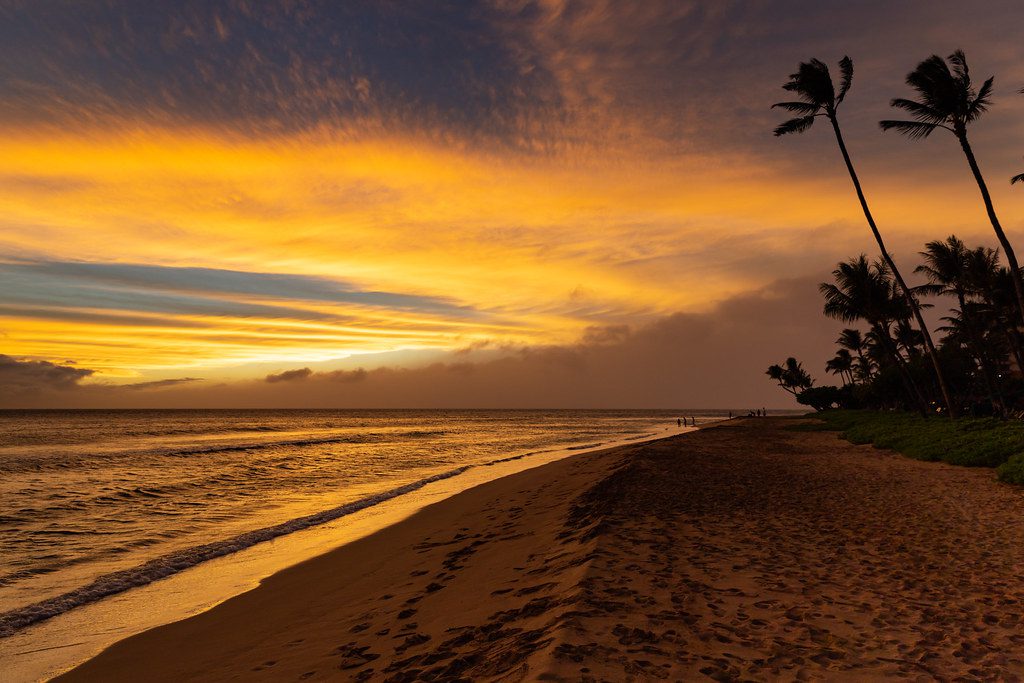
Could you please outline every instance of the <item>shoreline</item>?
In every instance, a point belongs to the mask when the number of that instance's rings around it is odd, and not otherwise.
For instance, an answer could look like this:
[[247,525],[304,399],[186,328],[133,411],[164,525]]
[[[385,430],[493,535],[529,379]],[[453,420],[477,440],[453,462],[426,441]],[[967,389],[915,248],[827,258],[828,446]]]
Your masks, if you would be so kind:
[[189,567],[164,578],[92,601],[31,625],[0,640],[0,651],[12,680],[44,680],[94,657],[112,644],[139,633],[200,614],[240,594],[255,589],[270,576],[392,526],[423,509],[473,487],[569,457],[651,441],[694,430],[671,425],[664,432],[634,436],[592,446],[572,446],[505,457],[464,470],[455,476],[440,477],[408,491],[328,520]]
[[767,419],[732,421],[688,434],[569,458],[483,484],[432,505],[400,523],[274,575],[258,587],[199,615],[125,639],[58,680],[128,680],[145,670],[147,680],[299,679],[304,680],[538,680],[789,678],[912,676],[1022,678],[1024,674],[1024,583],[1018,573],[1024,562],[1024,492],[992,481],[984,471],[907,459],[897,454],[842,442],[834,433],[789,431],[795,420]]

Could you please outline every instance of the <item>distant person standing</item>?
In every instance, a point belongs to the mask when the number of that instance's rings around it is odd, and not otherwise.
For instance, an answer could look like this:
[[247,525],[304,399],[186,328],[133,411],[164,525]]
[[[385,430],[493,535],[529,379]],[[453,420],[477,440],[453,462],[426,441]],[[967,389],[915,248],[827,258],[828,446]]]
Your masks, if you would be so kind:
[[677,418],[677,427],[681,427],[682,425],[681,419]]

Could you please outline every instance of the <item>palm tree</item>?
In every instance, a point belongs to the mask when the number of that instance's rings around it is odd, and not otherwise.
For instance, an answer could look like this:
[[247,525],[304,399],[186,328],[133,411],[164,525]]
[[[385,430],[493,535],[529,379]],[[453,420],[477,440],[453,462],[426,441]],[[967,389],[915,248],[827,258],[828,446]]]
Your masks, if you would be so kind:
[[849,56],[844,56],[839,63],[841,82],[837,93],[827,65],[817,59],[802,63],[783,88],[798,95],[799,101],[782,102],[772,105],[800,115],[777,126],[773,133],[777,136],[793,133],[802,133],[810,128],[817,117],[824,116],[830,121],[841,153],[854,186],[864,214],[885,262],[897,281],[900,291],[910,308],[924,337],[925,343],[950,417],[956,417],[956,408],[950,397],[940,363],[930,334],[921,314],[919,305],[908,287],[886,247],[869,208],[859,180],[846,147],[837,118],[837,112],[852,84],[853,64]]
[[826,363],[826,371],[832,374],[839,375],[845,385],[854,383],[853,376],[853,371],[854,359],[849,350],[841,347],[836,353],[835,356]]
[[864,337],[859,329],[846,328],[842,331],[836,342],[840,347],[857,355],[857,364],[854,366],[861,379],[870,379],[873,374],[873,366],[872,362],[866,353],[869,347],[869,343]]
[[911,375],[891,333],[891,325],[902,313],[903,301],[894,298],[893,286],[887,266],[882,260],[869,264],[866,255],[862,254],[858,257],[838,264],[833,273],[834,283],[820,283],[819,290],[825,298],[824,312],[827,316],[849,322],[864,320],[870,325],[872,338],[876,340],[891,364],[896,367],[910,401],[917,404],[922,414],[926,414],[926,402]]
[[957,138],[980,190],[987,214],[1007,259],[1011,271],[1014,275],[1014,287],[1020,314],[1024,319],[1024,284],[1013,248],[1003,230],[996,214],[990,194],[967,137],[967,128],[989,108],[994,77],[989,77],[976,91],[972,84],[965,55],[958,49],[948,59],[949,64],[939,56],[934,55],[924,60],[907,76],[906,81],[920,96],[920,101],[898,98],[891,100],[891,106],[909,112],[914,120],[909,121],[887,120],[879,121],[882,130],[894,130],[913,139],[923,139],[939,128],[949,131]]
[[970,284],[970,250],[955,235],[951,235],[944,241],[932,241],[926,244],[925,251],[920,253],[925,262],[916,268],[914,272],[925,275],[934,288],[934,293],[955,296],[958,302],[963,331],[972,351],[980,366],[988,395],[995,410],[1001,415],[1006,411],[995,380],[996,372],[994,372],[986,344],[983,342],[980,321],[976,320],[968,300]]
[[796,396],[813,385],[813,380],[794,357],[788,357],[783,365],[771,365],[765,373],[786,391]]
[[1022,353],[1018,328],[1023,322],[1017,318],[1017,310],[1013,303],[1011,276],[1009,271],[999,265],[998,251],[990,248],[979,247],[966,253],[965,274],[970,291],[981,300],[983,313],[1002,334],[1018,367],[1024,371],[1024,353]]

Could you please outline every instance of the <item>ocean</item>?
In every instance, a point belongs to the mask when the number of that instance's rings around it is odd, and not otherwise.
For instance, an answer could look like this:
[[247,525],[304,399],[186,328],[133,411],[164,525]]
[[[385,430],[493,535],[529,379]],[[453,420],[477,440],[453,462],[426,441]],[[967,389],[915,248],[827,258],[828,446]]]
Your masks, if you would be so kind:
[[723,417],[720,411],[264,410],[91,410],[83,411],[0,411],[0,641],[48,620],[272,540],[340,520],[359,511],[402,499],[435,482],[474,475],[473,482],[528,467],[557,455],[676,433],[678,416],[695,414],[698,424]]

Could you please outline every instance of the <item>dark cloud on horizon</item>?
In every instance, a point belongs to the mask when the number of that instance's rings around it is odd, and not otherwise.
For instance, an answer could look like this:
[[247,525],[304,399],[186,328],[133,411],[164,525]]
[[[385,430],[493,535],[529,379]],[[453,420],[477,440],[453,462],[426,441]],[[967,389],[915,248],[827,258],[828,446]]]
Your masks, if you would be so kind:
[[352,370],[339,370],[320,372],[315,372],[309,367],[301,368],[268,374],[263,380],[268,383],[304,381],[308,379],[347,383],[359,382],[365,379],[369,374],[365,369],[359,368]]
[[[0,388],[17,401],[55,391],[77,393],[83,391],[144,391],[169,388],[202,381],[202,378],[186,377],[148,381],[117,385],[101,384],[84,384],[80,383],[96,373],[92,369],[76,367],[77,363],[70,359],[61,364],[44,361],[14,358],[0,353]],[[0,405],[7,407],[19,407],[16,402],[12,403],[0,401]]]
[[19,360],[0,353],[0,388],[9,395],[16,395],[26,393],[34,393],[40,390],[52,390],[65,391],[77,388],[80,381],[95,373],[92,369],[71,367],[46,361],[28,360]]
[[137,391],[141,391],[179,386],[185,384],[202,381],[202,378],[185,377],[181,378],[174,378],[121,385],[118,386],[119,389],[125,389]]
[[304,380],[310,377],[314,373],[311,369],[307,367],[285,371],[269,374],[263,380],[269,383],[286,382]]

